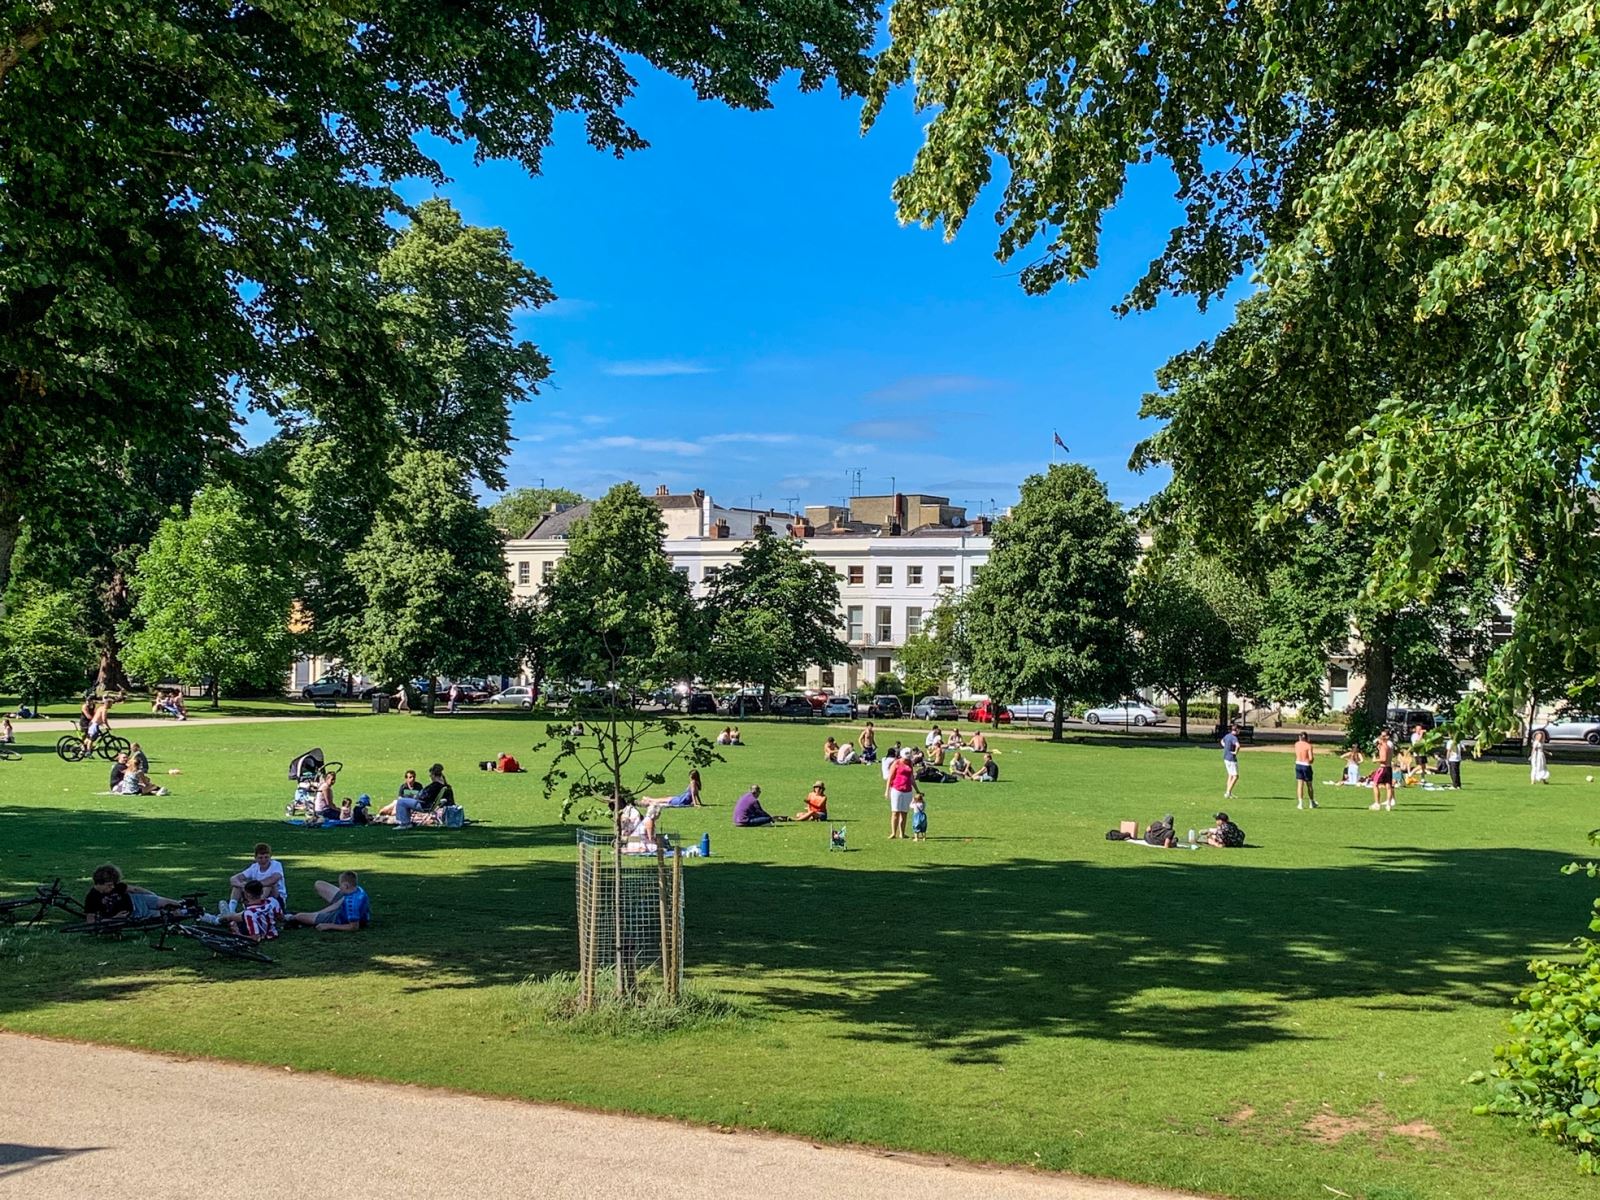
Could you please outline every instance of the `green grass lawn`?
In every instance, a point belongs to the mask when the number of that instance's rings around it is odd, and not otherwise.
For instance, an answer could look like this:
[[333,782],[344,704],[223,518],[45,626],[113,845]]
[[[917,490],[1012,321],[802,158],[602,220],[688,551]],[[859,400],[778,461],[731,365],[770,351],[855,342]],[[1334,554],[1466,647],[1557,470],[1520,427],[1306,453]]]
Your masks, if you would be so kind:
[[[1254,847],[1241,851],[1155,851],[1104,841],[1115,822],[1175,811],[1180,828],[1208,825],[1223,779],[1215,751],[1164,744],[1055,746],[1021,737],[1002,741],[1003,784],[929,787],[930,840],[890,844],[878,769],[824,767],[821,729],[744,723],[748,742],[705,772],[710,809],[673,811],[667,826],[692,839],[709,830],[715,856],[686,864],[687,960],[692,980],[736,998],[747,1019],[651,1039],[604,1040],[538,1024],[519,1003],[517,984],[574,967],[572,836],[532,775],[482,776],[474,763],[507,748],[527,760],[542,723],[505,715],[432,720],[400,715],[359,720],[142,730],[157,778],[176,765],[170,798],[104,797],[105,764],[66,766],[25,730],[22,761],[0,763],[0,893],[60,874],[80,881],[106,859],[157,891],[222,890],[257,840],[268,839],[288,869],[292,906],[311,905],[311,880],[358,868],[380,921],[363,935],[291,934],[275,945],[276,967],[206,960],[186,946],[160,957],[139,941],[91,945],[62,935],[0,933],[0,1023],[11,1029],[408,1081],[1105,1175],[1240,1196],[1559,1197],[1596,1193],[1565,1153],[1500,1120],[1471,1117],[1467,1074],[1487,1064],[1530,955],[1556,951],[1585,928],[1592,882],[1557,872],[1584,849],[1600,796],[1581,768],[1557,764],[1551,787],[1531,788],[1525,767],[1467,763],[1464,793],[1404,791],[1396,813],[1369,813],[1365,792],[1324,788],[1322,811],[1296,812],[1289,755],[1249,751],[1232,811]],[[475,825],[463,831],[290,828],[280,823],[289,757],[315,743],[347,765],[338,790],[388,799],[403,769],[444,760]],[[730,802],[757,781],[773,811],[794,812],[817,775],[828,779],[835,819],[849,823],[849,853],[828,853],[826,826],[732,830]]]

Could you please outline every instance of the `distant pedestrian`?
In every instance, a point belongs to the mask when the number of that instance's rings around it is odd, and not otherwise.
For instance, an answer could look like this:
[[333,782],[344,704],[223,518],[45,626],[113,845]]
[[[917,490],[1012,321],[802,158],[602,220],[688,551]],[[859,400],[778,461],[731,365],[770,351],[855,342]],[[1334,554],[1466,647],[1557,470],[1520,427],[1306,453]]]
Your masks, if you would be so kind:
[[462,690],[459,684],[452,683],[447,693],[448,705],[447,712],[453,715],[458,713],[462,695]]
[[1238,773],[1238,753],[1240,746],[1238,722],[1232,722],[1220,742],[1224,766],[1226,774],[1225,799],[1231,799],[1237,783]]
[[1313,771],[1314,749],[1307,732],[1301,730],[1295,743],[1295,766],[1297,801],[1297,809],[1303,809],[1307,800],[1311,809],[1315,809],[1319,807],[1314,797],[1314,782]]
[[[1374,751],[1375,766],[1371,778],[1374,799],[1369,809],[1375,811],[1386,808],[1392,811],[1395,805],[1394,762],[1395,751],[1389,732],[1385,729],[1379,732]],[[1387,799],[1382,798],[1386,788]]]
[[1531,782],[1535,784],[1548,784],[1550,777],[1548,765],[1548,734],[1546,730],[1540,729],[1535,731],[1532,737],[1530,754]]
[[1460,738],[1453,732],[1446,741],[1445,756],[1445,765],[1450,781],[1450,786],[1457,791],[1461,788],[1461,777],[1460,773],[1462,749]]

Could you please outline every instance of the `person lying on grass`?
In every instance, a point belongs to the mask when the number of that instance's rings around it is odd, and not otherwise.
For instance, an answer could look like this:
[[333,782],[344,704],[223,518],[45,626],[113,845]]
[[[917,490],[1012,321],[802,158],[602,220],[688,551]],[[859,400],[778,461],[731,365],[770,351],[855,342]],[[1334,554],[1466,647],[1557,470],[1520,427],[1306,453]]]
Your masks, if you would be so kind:
[[89,923],[116,918],[144,919],[156,916],[162,908],[176,907],[178,902],[158,895],[143,887],[128,884],[123,880],[120,869],[110,863],[96,868],[92,874],[92,885],[84,900],[86,919]]
[[793,817],[793,821],[820,821],[828,819],[826,790],[824,781],[816,780],[805,800],[806,808]]
[[371,918],[370,904],[367,894],[359,885],[356,871],[346,871],[339,874],[337,887],[324,881],[315,881],[314,887],[320,898],[326,902],[324,907],[314,912],[290,913],[285,919],[290,923],[313,927],[320,932],[349,932],[367,928]]
[[1144,840],[1150,845],[1169,848],[1176,847],[1176,838],[1174,824],[1175,819],[1173,814],[1166,814],[1162,819],[1151,821],[1147,828]]
[[282,906],[275,894],[269,894],[259,880],[250,880],[242,887],[244,908],[237,912],[218,914],[205,914],[200,917],[200,923],[227,926],[234,933],[258,942],[277,938],[279,931],[279,921],[283,914]]

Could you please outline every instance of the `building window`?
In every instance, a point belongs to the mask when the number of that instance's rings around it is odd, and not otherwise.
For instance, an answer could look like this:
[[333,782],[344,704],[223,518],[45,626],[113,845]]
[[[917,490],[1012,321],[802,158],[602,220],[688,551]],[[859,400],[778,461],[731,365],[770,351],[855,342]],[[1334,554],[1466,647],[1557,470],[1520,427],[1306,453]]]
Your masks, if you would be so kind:
[[1349,685],[1349,674],[1348,669],[1338,666],[1330,666],[1328,674],[1330,687],[1334,689],[1346,689]]
[[720,573],[720,568],[716,567],[705,567],[703,574],[703,579],[706,584],[710,585],[714,583]]
[[881,565],[876,568],[876,583],[881,586],[893,584],[893,570],[892,566]]
[[553,577],[554,571],[554,563],[550,561],[545,561],[541,563],[541,580],[544,584],[550,582]]
[[847,640],[853,643],[859,643],[864,638],[864,610],[862,606],[849,606],[847,610]]
[[819,686],[826,688],[833,688],[835,681],[835,675],[832,667],[824,667],[819,670]]
[[517,563],[517,581],[519,585],[528,585],[531,581],[531,563],[524,560]]
[[864,567],[860,565],[852,565],[847,568],[848,573],[847,582],[852,585],[862,585],[864,582]]
[[913,565],[907,567],[907,582],[909,586],[920,586],[923,581],[923,567],[919,565]]
[[908,639],[916,636],[921,632],[922,612],[921,607],[908,607],[906,611],[906,635]]
[[942,586],[953,586],[955,582],[955,570],[954,566],[942,565],[938,569],[938,583]]
[[876,676],[881,677],[886,676],[892,673],[892,661],[890,657],[886,656],[880,656],[876,658]]
[[969,568],[969,582],[972,584],[977,584],[982,566],[974,565]]
[[892,641],[892,608],[885,606],[881,606],[876,609],[876,641],[880,643],[887,643]]

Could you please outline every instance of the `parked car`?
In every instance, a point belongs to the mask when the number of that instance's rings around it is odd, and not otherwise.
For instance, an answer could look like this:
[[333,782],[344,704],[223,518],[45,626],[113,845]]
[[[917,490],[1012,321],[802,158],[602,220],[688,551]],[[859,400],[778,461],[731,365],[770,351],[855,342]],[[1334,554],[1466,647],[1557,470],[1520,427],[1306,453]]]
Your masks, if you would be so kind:
[[1600,716],[1576,713],[1561,714],[1543,727],[1548,737],[1553,741],[1584,741],[1591,745],[1600,745]]
[[918,700],[912,710],[913,716],[918,719],[933,721],[943,720],[947,721],[959,719],[959,712],[953,700],[943,695],[929,695]]
[[1119,702],[1087,709],[1083,719],[1089,724],[1118,724],[1142,727],[1164,723],[1165,713],[1139,700],[1126,700]]
[[995,711],[998,710],[998,721],[1002,724],[1011,723],[1013,719],[1012,713],[1006,706],[997,704],[989,699],[982,699],[968,712],[968,719],[978,724],[993,724],[995,720]]
[[815,711],[807,697],[797,694],[784,694],[772,698],[767,710],[772,716],[809,719],[815,715]]
[[507,688],[488,697],[485,703],[492,706],[502,706],[515,707],[527,710],[532,708],[537,698],[533,688],[519,685]]
[[740,691],[727,696],[722,703],[722,711],[729,716],[739,716],[758,715],[763,711],[761,697],[759,692]]
[[875,695],[867,707],[867,715],[876,719],[899,718],[904,715],[904,709],[899,696],[889,694]]
[[1056,713],[1056,705],[1053,700],[1046,698],[1028,698],[1013,702],[1008,707],[1014,718],[1020,720],[1054,722]]
[[831,718],[836,717],[854,718],[857,714],[857,707],[854,700],[846,696],[831,696],[826,699],[821,711],[823,716]]
[[[490,685],[485,679],[471,678],[465,678],[453,682],[462,689],[462,699],[467,703],[480,703],[484,702],[497,692],[497,688]],[[444,690],[448,692],[447,685]]]
[[343,676],[325,675],[302,688],[301,695],[305,699],[332,697],[357,696],[363,700],[370,700],[379,690],[376,686],[369,685],[359,689],[353,688],[348,677]]
[[715,715],[719,709],[716,698],[712,693],[704,691],[698,691],[689,693],[684,702],[684,710],[686,715]]
[[1434,711],[1421,709],[1389,708],[1386,713],[1385,725],[1396,740],[1402,743],[1408,743],[1412,732],[1417,725],[1421,725],[1425,732],[1432,730],[1439,722]]

